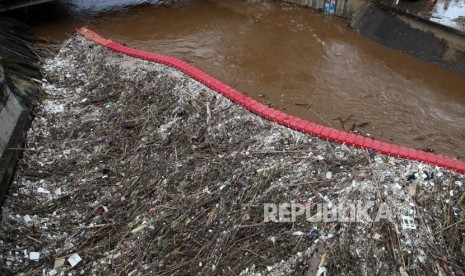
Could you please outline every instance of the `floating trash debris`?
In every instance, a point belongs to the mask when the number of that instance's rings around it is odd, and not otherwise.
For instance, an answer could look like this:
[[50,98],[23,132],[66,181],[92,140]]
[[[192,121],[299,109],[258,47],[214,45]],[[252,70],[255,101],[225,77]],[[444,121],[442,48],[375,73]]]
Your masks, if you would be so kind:
[[75,253],[69,257],[68,260],[68,261],[72,268],[73,267],[74,267],[82,261],[81,256],[80,258],[79,254]]
[[63,267],[65,264],[66,258],[62,257],[63,258],[59,258],[55,259],[54,265],[54,269],[57,269]]
[[30,252],[29,255],[29,259],[34,261],[38,261],[40,258],[40,253],[38,252]]
[[32,220],[30,216],[29,215],[25,215],[24,217],[23,215],[23,219],[26,224],[30,222]]
[[331,180],[332,178],[332,172],[327,172],[325,176],[326,180]]

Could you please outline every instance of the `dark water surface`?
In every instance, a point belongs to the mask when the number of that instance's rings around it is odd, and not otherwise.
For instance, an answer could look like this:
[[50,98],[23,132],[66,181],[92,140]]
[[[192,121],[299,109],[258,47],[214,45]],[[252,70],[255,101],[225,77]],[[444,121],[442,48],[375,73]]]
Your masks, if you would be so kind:
[[[276,106],[291,114],[342,129],[341,118],[345,129],[355,128],[383,141],[388,141],[416,148],[427,148],[439,153],[465,159],[465,78],[385,47],[356,34],[347,27],[345,20],[329,17],[308,9],[274,1],[205,0],[180,1],[175,5],[147,5],[124,9],[126,1],[105,0],[101,1],[74,1],[73,12],[77,16],[43,22],[35,26],[35,35],[63,39],[77,27],[85,25],[104,36],[136,48],[174,56],[191,63],[228,84],[263,102]],[[97,14],[87,13],[103,10],[107,12]],[[113,12],[115,2],[118,10]]]

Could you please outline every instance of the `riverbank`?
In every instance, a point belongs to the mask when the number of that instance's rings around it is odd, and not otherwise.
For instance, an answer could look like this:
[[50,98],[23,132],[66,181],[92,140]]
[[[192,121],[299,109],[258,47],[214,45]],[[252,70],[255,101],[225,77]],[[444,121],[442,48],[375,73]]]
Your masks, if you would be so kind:
[[[384,156],[370,150],[355,149],[298,132],[259,117],[184,74],[167,66],[114,53],[78,35],[67,41],[57,56],[43,63],[46,81],[42,86],[48,96],[40,108],[29,132],[25,153],[3,209],[1,252],[2,274],[101,274],[241,274],[246,275],[271,274],[280,275],[325,269],[331,274],[379,274],[392,275],[405,270],[411,275],[437,275],[438,271],[463,273],[465,249],[460,241],[464,231],[464,175],[430,165]],[[381,206],[388,206],[393,220],[345,222],[338,220],[309,222],[301,216],[293,223],[264,222],[264,203],[280,204],[292,201],[316,206],[320,204],[332,209],[343,205],[351,215],[351,203],[376,204],[366,212],[373,218]]]

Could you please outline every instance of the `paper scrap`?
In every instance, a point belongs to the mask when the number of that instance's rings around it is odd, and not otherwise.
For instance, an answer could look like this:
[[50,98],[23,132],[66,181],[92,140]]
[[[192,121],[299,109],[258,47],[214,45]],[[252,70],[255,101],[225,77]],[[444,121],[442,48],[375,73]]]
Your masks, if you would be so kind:
[[76,253],[75,253],[69,257],[68,260],[68,261],[72,267],[74,267],[82,260],[80,256]]
[[29,257],[30,260],[38,261],[40,258],[40,253],[38,252],[30,252]]
[[64,266],[65,262],[66,259],[63,257],[55,259],[54,268],[59,268]]

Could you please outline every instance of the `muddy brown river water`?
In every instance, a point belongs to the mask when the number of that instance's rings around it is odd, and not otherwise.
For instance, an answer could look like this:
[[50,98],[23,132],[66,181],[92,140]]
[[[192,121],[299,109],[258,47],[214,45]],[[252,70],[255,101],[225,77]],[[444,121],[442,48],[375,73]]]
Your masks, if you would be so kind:
[[[330,17],[309,9],[274,1],[199,0],[175,5],[151,5],[108,11],[98,14],[51,20],[36,25],[35,35],[63,39],[76,27],[85,25],[104,36],[136,48],[174,56],[191,63],[226,83],[261,101],[282,109],[291,114],[340,129],[353,129],[369,134],[378,139],[421,149],[430,149],[442,154],[465,159],[465,78],[385,47],[358,35],[346,26],[346,20]],[[77,5],[77,9],[94,10],[101,5],[110,10],[114,1],[84,1],[88,6]]]

